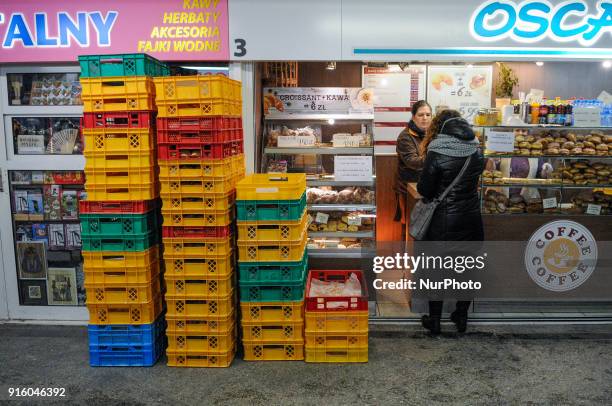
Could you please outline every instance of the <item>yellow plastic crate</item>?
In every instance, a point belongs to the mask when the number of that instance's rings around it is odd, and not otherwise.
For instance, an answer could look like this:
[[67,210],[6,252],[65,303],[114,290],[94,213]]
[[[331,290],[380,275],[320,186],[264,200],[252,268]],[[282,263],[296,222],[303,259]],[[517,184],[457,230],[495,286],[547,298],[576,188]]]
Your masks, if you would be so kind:
[[171,367],[229,367],[231,364],[235,356],[235,350],[232,350],[225,353],[189,352],[185,351],[165,351],[168,359],[167,365]]
[[308,226],[308,218],[305,210],[302,218],[298,221],[237,221],[238,237],[238,242],[263,242],[286,241],[301,241]]
[[86,283],[99,284],[123,284],[125,285],[146,283],[151,281],[153,277],[159,275],[159,251],[158,246],[154,246],[142,252],[120,252],[98,251],[82,251],[83,261],[83,266]]
[[257,242],[244,242],[239,239],[237,243],[239,256],[238,259],[242,262],[266,262],[289,261],[300,261],[303,257],[306,246],[307,238],[307,233],[304,233],[302,239],[297,241],[283,241],[259,243]]
[[85,170],[99,169],[103,169],[107,171],[127,171],[133,169],[137,169],[148,170],[156,167],[156,161],[154,149],[137,151],[113,152],[107,153],[103,151],[84,151],[85,160]]
[[[160,177],[182,179],[189,178],[212,177],[230,177],[240,172],[244,172],[244,160],[243,155],[239,155],[243,161],[238,160],[233,157],[220,159],[202,160],[180,159],[182,160],[159,160],[160,172]],[[242,168],[240,163],[242,161]]]
[[235,203],[235,191],[223,194],[207,193],[200,194],[194,193],[162,193],[161,195],[163,207],[173,210],[213,210],[226,211],[233,207]]
[[188,316],[196,318],[204,319],[208,317],[231,313],[235,308],[235,298],[233,292],[231,294],[223,298],[197,299],[186,299],[182,297],[175,298],[173,295],[166,295],[167,311],[167,315],[172,316]]
[[236,184],[236,178],[225,178],[221,177],[190,179],[178,179],[163,177],[160,176],[161,192],[165,194],[173,194],[177,193],[184,194],[203,194],[207,193],[222,194],[230,193],[235,190]]
[[246,170],[244,154],[240,154],[234,156],[230,158],[231,162],[232,170],[233,173],[243,174],[244,175]]
[[368,347],[358,347],[347,349],[337,349],[311,348],[307,346],[305,348],[305,362],[320,363],[336,363],[359,362],[368,362]]
[[168,238],[164,237],[162,241],[163,241],[165,251],[167,254],[171,253],[174,255],[201,256],[211,255],[226,256],[230,255],[232,252],[233,241],[231,236],[226,238],[182,238],[178,237]]
[[120,305],[98,304],[87,304],[90,316],[89,324],[102,324],[106,325],[113,324],[150,324],[154,322],[161,313],[163,308],[162,296],[158,296],[151,302],[144,304],[130,304]]
[[255,341],[249,341],[243,340],[244,352],[244,361],[285,361],[304,360],[304,340],[295,340],[279,342],[268,342],[264,343]]
[[249,175],[236,184],[237,192],[237,200],[299,200],[306,191],[306,175],[303,173],[289,174],[255,174]]
[[[113,174],[108,174],[108,178],[111,180],[109,184],[86,183],[85,188],[88,199],[98,201],[135,201],[156,199],[159,195],[158,189],[156,183],[145,183],[138,186],[130,184],[123,186],[115,185],[115,179],[122,178],[129,178],[129,175],[125,176],[113,176]],[[88,175],[86,170],[86,177]]]
[[225,99],[203,99],[195,98],[182,100],[178,102],[157,102],[158,117],[180,117],[203,116],[239,116],[242,112],[242,103],[237,101],[233,101]]
[[181,255],[176,255],[166,252],[164,255],[165,271],[165,275],[172,275],[189,277],[194,276],[201,276],[216,275],[220,277],[229,275],[234,270],[234,261],[233,254],[225,255],[211,255],[203,256]]
[[308,331],[320,333],[336,332],[357,333],[367,333],[369,329],[368,321],[369,317],[368,311],[332,311],[328,312],[322,311],[305,311],[305,327]]
[[119,305],[132,304],[145,304],[153,300],[157,297],[161,295],[160,284],[160,280],[157,274],[149,283],[135,284],[127,286],[122,284],[95,284],[86,282],[85,287],[87,296],[87,303],[92,304],[115,304]]
[[241,101],[241,86],[240,82],[231,79],[224,75],[216,74],[218,75],[178,76],[155,77],[154,82],[156,89],[156,102],[192,100],[190,99],[199,99],[220,98],[229,99],[237,101]]
[[168,344],[167,351],[173,351],[202,352],[213,353],[225,353],[232,350],[236,347],[236,330],[234,327],[230,332],[224,333],[210,333],[206,334],[198,333],[194,334],[174,333],[167,333]]
[[235,211],[231,208],[224,210],[183,209],[173,209],[162,206],[163,226],[170,226],[203,227],[223,227],[231,224],[235,217]]
[[298,302],[240,302],[242,322],[271,322],[282,323],[292,321],[299,321],[303,320],[304,312],[304,304],[303,300]]
[[165,274],[164,277],[166,284],[167,290],[166,294],[176,297],[180,297],[197,299],[203,297],[225,297],[232,293],[236,278],[234,273],[223,277],[212,276],[202,277],[185,277]]
[[368,332],[358,333],[334,332],[315,332],[307,330],[305,332],[305,342],[308,347],[312,349],[322,348],[329,349],[341,349],[362,348],[368,346]]
[[282,322],[278,321],[269,321],[265,322],[261,321],[253,322],[242,321],[243,339],[249,341],[274,342],[289,340],[299,340],[304,338],[304,323],[303,319],[298,321],[286,321]]
[[130,110],[156,110],[155,103],[155,87],[151,78],[146,76],[132,77],[128,76],[116,77],[81,78],[82,93],[81,97],[84,105],[84,112],[106,112]]
[[183,333],[194,334],[201,333],[205,334],[210,333],[229,333],[236,325],[236,310],[224,315],[210,316],[204,319],[185,316],[172,316],[166,315],[167,327],[166,331],[169,333]]
[[149,128],[83,128],[84,144],[84,148],[86,152],[94,152],[117,153],[132,151],[146,151],[151,154],[155,143],[155,134],[153,129]]

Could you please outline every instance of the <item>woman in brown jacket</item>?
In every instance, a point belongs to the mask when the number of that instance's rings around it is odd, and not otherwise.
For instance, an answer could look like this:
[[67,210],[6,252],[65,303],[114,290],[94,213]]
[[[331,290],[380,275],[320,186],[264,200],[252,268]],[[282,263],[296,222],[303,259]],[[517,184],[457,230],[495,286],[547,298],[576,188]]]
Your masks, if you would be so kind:
[[423,165],[423,158],[420,154],[419,147],[424,136],[432,121],[432,110],[430,105],[425,100],[421,100],[412,105],[412,117],[408,125],[399,135],[397,139],[396,148],[398,159],[398,168],[396,178],[396,182],[397,208],[395,218],[396,221],[403,220],[404,208],[404,204],[407,192],[406,188],[406,184],[410,182],[418,182]]

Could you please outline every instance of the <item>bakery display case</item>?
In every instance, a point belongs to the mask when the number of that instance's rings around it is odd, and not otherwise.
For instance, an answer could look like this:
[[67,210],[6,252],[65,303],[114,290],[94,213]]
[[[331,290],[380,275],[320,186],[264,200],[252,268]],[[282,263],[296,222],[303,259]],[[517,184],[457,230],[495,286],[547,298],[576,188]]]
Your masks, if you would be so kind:
[[260,171],[267,173],[304,172],[307,177],[307,209],[309,216],[309,256],[317,258],[361,258],[375,247],[375,221],[376,217],[374,155],[372,136],[373,114],[289,114],[266,117],[264,128],[264,145]]
[[[612,193],[612,128],[558,128],[526,127],[522,128],[490,127],[484,129],[486,166],[482,176],[482,214],[489,215],[531,214],[563,215],[611,215]],[[490,142],[491,131],[497,137],[506,134],[513,142],[512,151],[500,152],[492,149],[498,145]]]

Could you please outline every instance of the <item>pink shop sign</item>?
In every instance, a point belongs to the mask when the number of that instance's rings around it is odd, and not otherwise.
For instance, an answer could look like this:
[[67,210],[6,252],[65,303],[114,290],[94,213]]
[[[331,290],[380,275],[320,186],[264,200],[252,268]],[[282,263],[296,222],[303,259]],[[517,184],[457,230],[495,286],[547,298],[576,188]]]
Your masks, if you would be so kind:
[[75,62],[78,55],[93,54],[146,53],[161,60],[173,61],[206,60],[224,61],[229,59],[228,36],[228,0],[132,0],[128,1],[112,0],[50,1],[46,4],[37,0],[20,0],[0,3],[0,63],[23,62]]

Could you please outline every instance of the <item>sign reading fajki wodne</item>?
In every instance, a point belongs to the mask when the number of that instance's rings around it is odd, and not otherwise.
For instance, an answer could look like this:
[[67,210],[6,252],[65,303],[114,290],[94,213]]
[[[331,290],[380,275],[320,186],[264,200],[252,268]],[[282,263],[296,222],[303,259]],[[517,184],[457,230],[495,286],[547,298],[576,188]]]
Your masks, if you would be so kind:
[[93,0],[84,2],[66,1],[43,2],[30,0],[22,0],[0,6],[0,62],[43,62],[76,61],[79,55],[90,54],[147,53],[161,60],[229,60],[228,35],[228,0],[176,0],[137,2],[114,0]]

